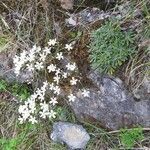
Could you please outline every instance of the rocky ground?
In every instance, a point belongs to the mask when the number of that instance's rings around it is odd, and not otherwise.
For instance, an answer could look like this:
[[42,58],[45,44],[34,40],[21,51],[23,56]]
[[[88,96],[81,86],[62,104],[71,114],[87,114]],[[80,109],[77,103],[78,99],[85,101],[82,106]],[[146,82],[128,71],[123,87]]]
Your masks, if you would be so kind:
[[[48,149],[56,150],[71,149],[87,149],[91,150],[116,149],[122,148],[127,149],[132,139],[134,148],[148,149],[150,146],[150,78],[149,74],[150,66],[150,58],[149,54],[150,40],[150,17],[149,2],[145,0],[136,2],[128,1],[118,2],[114,0],[98,0],[90,1],[86,0],[82,1],[66,0],[59,0],[53,1],[49,0],[31,1],[2,0],[0,3],[0,89],[0,115],[2,116],[0,120],[0,147],[2,150],[31,149],[37,149],[41,150]],[[40,125],[33,126],[29,124],[19,125],[17,121],[17,109],[19,102],[18,93],[13,91],[13,84],[17,83],[21,85],[27,85],[32,93],[34,87],[38,86],[45,76],[40,76],[24,70],[19,76],[16,76],[13,70],[14,66],[13,61],[14,55],[23,50],[27,50],[37,42],[40,46],[44,46],[50,38],[57,38],[60,42],[65,43],[69,41],[74,47],[69,58],[67,58],[75,61],[79,69],[79,73],[82,77],[81,82],[89,92],[89,97],[83,97],[80,91],[73,89],[73,93],[77,98],[75,102],[67,103],[64,101],[59,104],[57,110],[59,117],[53,121],[47,120],[42,120]],[[108,19],[119,19],[122,31],[133,30],[136,34],[136,54],[125,62],[111,75],[101,73],[91,67],[89,57],[89,45],[91,32],[101,27]],[[139,131],[142,130],[142,134],[139,139],[133,140],[131,130],[136,127]],[[63,92],[62,90],[62,95],[66,94],[66,89],[70,88],[67,84]],[[2,80],[6,81],[9,88],[7,89],[2,82]],[[139,134],[136,130],[132,132],[138,137],[140,133]],[[143,51],[148,48],[148,52]],[[122,129],[126,130],[125,134]],[[57,142],[62,144],[57,144]]]

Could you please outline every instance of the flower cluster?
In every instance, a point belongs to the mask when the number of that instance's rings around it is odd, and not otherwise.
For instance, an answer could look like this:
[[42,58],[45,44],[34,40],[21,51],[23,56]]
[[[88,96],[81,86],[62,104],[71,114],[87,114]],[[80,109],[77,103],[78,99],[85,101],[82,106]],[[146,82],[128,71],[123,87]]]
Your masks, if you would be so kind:
[[[75,62],[72,62],[68,61],[66,65],[62,67],[59,66],[61,65],[57,63],[64,59],[65,59],[64,54],[63,52],[58,50],[54,53],[50,50],[55,49],[57,49],[57,43],[56,39],[50,39],[48,43],[48,46],[42,49],[41,47],[35,45],[27,52],[28,51],[23,51],[20,55],[16,55],[14,59],[14,64],[15,66],[14,71],[18,76],[22,70],[27,69],[28,71],[37,72],[44,70],[48,73],[52,75],[52,82],[44,81],[42,86],[41,87],[36,89],[34,93],[21,105],[19,107],[19,119],[20,123],[25,123],[23,122],[28,121],[32,123],[37,123],[37,118],[54,118],[56,117],[56,113],[54,110],[55,106],[58,102],[58,98],[61,97],[61,88],[60,83],[64,81],[69,79],[69,82],[71,86],[75,86],[79,83],[79,79],[75,76],[73,76],[73,72],[77,72],[77,67]],[[71,92],[70,93],[67,97],[69,102],[73,102],[76,100],[76,96]],[[89,91],[83,89],[82,94],[85,97],[89,97]],[[69,51],[73,48],[71,44],[66,44],[64,50],[65,48],[68,52]],[[50,93],[50,96],[47,97],[47,93]],[[47,64],[46,60],[50,60]]]

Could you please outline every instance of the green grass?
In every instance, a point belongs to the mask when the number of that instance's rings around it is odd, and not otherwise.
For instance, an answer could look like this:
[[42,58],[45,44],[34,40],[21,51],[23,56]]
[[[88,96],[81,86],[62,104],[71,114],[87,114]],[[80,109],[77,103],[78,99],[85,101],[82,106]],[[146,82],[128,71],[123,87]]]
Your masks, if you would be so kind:
[[[16,130],[20,130],[21,132],[15,135],[16,136],[11,138],[9,137],[10,138],[5,138],[5,137],[0,139],[0,145],[2,146],[1,149],[4,150],[15,150],[19,147],[20,147],[21,144],[26,142],[28,140],[28,136],[27,135],[35,130],[36,126],[35,126],[28,124],[27,124],[23,126],[19,126],[16,122]],[[26,145],[30,145],[32,142],[32,138],[29,143]]]
[[135,144],[139,141],[143,140],[144,138],[143,132],[142,128],[134,128],[130,130],[124,129],[122,129],[120,135],[119,133],[120,139],[120,140],[122,144],[126,149],[130,149],[134,147]]
[[31,94],[31,89],[25,84],[21,84],[16,82],[10,83],[9,83],[2,79],[0,79],[0,92],[4,92],[3,91],[11,93],[12,95],[17,97],[22,100],[26,100]]

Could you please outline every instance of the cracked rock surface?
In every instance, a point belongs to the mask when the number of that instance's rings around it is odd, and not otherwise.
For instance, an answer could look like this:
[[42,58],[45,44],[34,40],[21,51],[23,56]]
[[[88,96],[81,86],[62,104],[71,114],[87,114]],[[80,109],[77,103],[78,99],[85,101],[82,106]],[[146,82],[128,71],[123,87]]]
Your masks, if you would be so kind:
[[128,128],[140,125],[140,126],[145,127],[150,127],[150,102],[149,100],[141,101],[135,101],[132,95],[127,91],[123,85],[122,81],[119,79],[107,77],[101,77],[98,73],[94,72],[91,72],[89,76],[88,76],[90,81],[91,80],[96,87],[96,88],[91,86],[91,87],[87,89],[90,92],[89,97],[83,97],[80,92],[81,91],[75,92],[74,91],[74,96],[75,94],[77,98],[74,102],[70,103],[70,105],[76,116],[81,122],[86,121],[91,123],[95,122],[100,125],[100,126],[110,130],[116,130],[122,128],[128,127]]

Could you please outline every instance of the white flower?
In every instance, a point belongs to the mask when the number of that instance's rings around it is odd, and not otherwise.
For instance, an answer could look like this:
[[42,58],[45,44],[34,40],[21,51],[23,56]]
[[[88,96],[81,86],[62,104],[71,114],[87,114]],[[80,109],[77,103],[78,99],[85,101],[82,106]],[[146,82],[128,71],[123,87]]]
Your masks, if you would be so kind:
[[40,70],[44,68],[43,62],[36,62],[35,67],[37,70]]
[[49,88],[50,90],[54,90],[55,88],[54,83],[50,83],[52,84],[49,84]]
[[46,112],[40,111],[39,113],[41,118],[45,119],[48,114],[48,112]]
[[30,98],[31,100],[35,100],[36,99],[38,95],[35,93],[31,95]]
[[19,66],[15,66],[14,71],[14,73],[18,76],[20,74],[21,66],[22,65],[17,65]]
[[65,46],[65,50],[66,48],[69,52],[72,48],[73,50],[72,44],[66,44]]
[[76,85],[78,80],[73,77],[72,78],[70,81],[71,85]]
[[41,51],[41,47],[39,46],[37,47],[36,48],[36,53],[39,53]]
[[36,121],[35,117],[30,116],[29,120],[32,124],[37,123],[37,119]]
[[34,102],[31,98],[29,101],[29,105],[28,103],[31,114],[32,113],[34,113],[36,109],[36,107],[35,100]]
[[20,73],[20,71],[24,64],[28,61],[27,58],[27,53],[28,52],[24,51],[20,54],[20,56],[15,55],[15,56],[13,60],[14,65],[15,65],[14,69],[14,73],[17,75],[21,74]]
[[24,120],[22,117],[19,117],[18,119],[20,124],[23,124]]
[[41,93],[44,97],[47,87],[48,87],[48,82],[46,80],[44,83],[43,81],[43,86],[41,88]]
[[35,54],[31,52],[30,52],[29,56],[27,58],[28,61],[31,62],[35,60]]
[[72,94],[68,95],[68,97],[70,102],[74,102],[76,98],[73,94]]
[[63,72],[62,76],[65,80],[67,78],[68,74],[67,72]]
[[31,115],[29,111],[26,111],[26,112],[22,114],[23,119],[25,120],[31,116],[29,115]]
[[36,92],[36,94],[39,100],[42,101],[44,100],[45,96],[45,91],[46,91],[45,87],[41,87],[41,89],[38,88]]
[[51,66],[50,64],[47,68],[49,73],[52,72],[54,72],[56,69],[56,65],[51,64]]
[[49,103],[53,105],[53,106],[58,103],[56,97],[52,97],[50,102]]
[[55,113],[52,109],[49,114],[49,118],[56,118],[56,111]]
[[56,39],[50,39],[48,43],[49,46],[53,46],[57,43]]
[[42,86],[41,89],[43,96],[45,94],[46,90],[46,86]]
[[38,96],[38,98],[40,101],[44,101],[45,98],[43,94],[42,94]]
[[45,49],[43,50],[46,54],[47,55],[51,53],[51,48],[45,47]]
[[43,111],[44,112],[48,112],[49,111],[49,107],[47,103],[45,102],[41,103],[40,104],[41,108]]
[[75,63],[71,64],[69,62],[66,66],[67,69],[71,71],[74,71],[76,68],[76,64]]
[[44,82],[43,83],[43,87],[45,87],[45,89],[48,85],[48,82],[46,81]]
[[30,71],[34,71],[34,69],[33,64],[28,64],[26,65],[28,70]]
[[26,113],[27,110],[28,112],[28,106],[26,105],[20,105],[18,111],[21,115],[22,114]]
[[56,56],[57,54],[56,59],[60,60],[64,58],[62,54],[64,53],[61,52],[56,54]]
[[30,52],[35,53],[36,52],[36,48],[37,48],[36,44],[34,45],[33,46],[30,50]]
[[59,67],[58,69],[54,70],[57,72],[55,74],[56,76],[61,73],[61,71]]
[[58,84],[60,80],[60,76],[56,75],[58,76],[56,76],[52,79],[54,79],[54,83],[55,82]]
[[60,94],[60,90],[59,86],[55,86],[54,89],[54,94],[60,95],[58,94]]
[[46,57],[45,53],[41,53],[40,55],[40,59],[41,61],[45,61]]
[[26,58],[27,56],[27,52],[26,51],[22,51],[24,52],[20,53],[20,58],[21,60]]
[[82,95],[85,97],[89,97],[90,92],[86,90],[83,90]]
[[40,117],[45,119],[46,117],[49,113],[49,105],[45,102],[41,103],[40,102],[41,109],[40,113],[39,111]]
[[13,59],[13,63],[16,64],[20,61],[20,60],[19,56],[15,55],[15,57]]
[[36,94],[38,96],[42,95],[42,90],[38,88],[37,87]]

